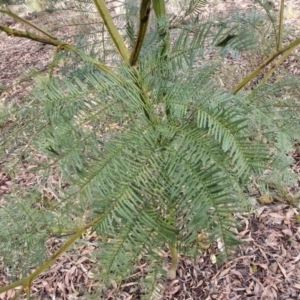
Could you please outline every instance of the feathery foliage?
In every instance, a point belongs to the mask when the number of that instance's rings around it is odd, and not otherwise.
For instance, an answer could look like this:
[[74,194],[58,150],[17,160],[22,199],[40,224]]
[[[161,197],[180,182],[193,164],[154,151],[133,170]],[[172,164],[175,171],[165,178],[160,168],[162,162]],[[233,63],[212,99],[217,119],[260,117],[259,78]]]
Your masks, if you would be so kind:
[[[28,274],[30,268],[38,266],[47,256],[45,244],[48,237],[76,232],[62,249],[37,271],[19,284],[29,288],[32,280],[69,247],[87,229],[92,227],[98,235],[99,250],[95,252],[102,280],[108,284],[113,280],[119,281],[131,275],[138,261],[142,260],[148,263],[147,276],[140,284],[153,300],[159,293],[157,282],[163,280],[163,250],[170,249],[173,263],[168,274],[172,280],[175,276],[178,251],[196,256],[201,252],[200,234],[205,233],[211,242],[219,240],[223,243],[219,254],[230,255],[238,242],[235,232],[237,224],[233,215],[244,210],[247,198],[247,185],[251,180],[267,188],[270,182],[293,180],[287,168],[291,163],[290,153],[294,144],[299,138],[299,104],[297,98],[299,88],[294,79],[272,85],[264,85],[255,90],[236,94],[218,87],[216,78],[222,67],[222,56],[254,50],[264,52],[276,44],[276,34],[270,33],[270,12],[252,11],[245,15],[235,13],[230,16],[201,18],[201,5],[206,2],[192,0],[183,15],[169,20],[164,1],[153,2],[155,12],[149,21],[149,1],[142,1],[141,8],[135,3],[125,2],[115,9],[116,2],[106,4],[100,0],[92,2],[77,0],[75,6],[83,12],[78,24],[72,24],[81,30],[75,46],[56,39],[41,40],[57,47],[50,69],[50,76],[39,75],[29,101],[3,114],[1,121],[2,150],[12,177],[19,163],[30,163],[40,179],[33,186],[10,195],[4,206],[0,208],[0,252],[5,264],[11,267],[12,274]],[[274,38],[274,44],[261,44],[261,39],[267,34]],[[13,31],[14,35],[35,39],[26,32]],[[56,196],[48,199],[42,194],[48,189]],[[63,68],[56,67],[61,59],[68,60]],[[115,11],[119,12],[114,19],[121,29],[111,24]],[[53,175],[60,179],[51,183]],[[209,55],[214,57],[209,61],[205,58]],[[105,22],[98,18],[97,11]],[[3,9],[2,13],[12,16]]]

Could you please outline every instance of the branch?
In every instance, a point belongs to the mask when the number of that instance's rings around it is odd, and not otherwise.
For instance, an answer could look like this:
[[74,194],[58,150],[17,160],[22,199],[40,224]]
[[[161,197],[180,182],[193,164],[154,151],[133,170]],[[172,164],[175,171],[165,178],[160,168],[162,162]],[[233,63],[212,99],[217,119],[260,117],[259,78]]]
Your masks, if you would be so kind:
[[99,224],[102,220],[103,218],[101,215],[101,217],[94,219],[94,220],[83,227],[77,230],[77,231],[53,256],[29,276],[4,287],[0,289],[0,294],[17,287],[22,285],[23,289],[30,289],[32,282],[42,273],[52,265],[53,265],[56,260],[69,248],[74,244],[77,239],[79,239],[82,234],[88,229],[94,226]]
[[248,76],[234,89],[233,94],[237,94],[245,85],[253,79],[260,73],[261,73],[263,69],[267,66],[274,60],[279,56],[286,53],[286,52],[293,51],[300,43],[300,38],[298,38],[287,46],[277,51],[268,58],[254,71]]
[[282,45],[283,26],[284,12],[284,0],[281,0],[281,3],[279,17],[279,28],[277,44],[277,51],[281,49]]
[[58,47],[61,49],[64,49],[70,51],[88,61],[93,63],[96,67],[107,74],[112,75],[115,79],[116,75],[106,66],[86,55],[82,53],[76,48],[70,44],[67,43],[63,41],[59,40],[54,37],[45,37],[32,33],[26,31],[22,31],[14,29],[12,29],[8,27],[0,25],[0,30],[4,32],[8,35],[10,36],[14,36],[22,38],[26,38],[31,40],[45,44],[47,44]]
[[169,242],[168,244],[171,255],[172,263],[171,261],[171,266],[168,272],[168,276],[167,274],[169,280],[174,280],[176,277],[176,273],[178,266],[178,252],[175,243]]
[[54,37],[44,37],[27,31],[23,31],[15,29],[12,29],[8,27],[1,25],[0,26],[0,30],[6,33],[7,35],[12,36],[16,36],[18,37],[30,39],[44,44],[47,44],[55,46],[61,46],[62,44],[66,44],[66,43],[59,40]]
[[291,48],[283,54],[277,62],[273,65],[265,76],[262,80],[259,85],[260,86],[264,84],[265,84],[275,71],[278,66],[291,54],[294,49],[295,48]]
[[6,10],[0,10],[0,13],[6,14],[13,18],[14,19],[19,21],[33,28],[47,36],[52,39],[56,39],[56,38],[46,31],[40,28],[32,23],[21,17],[12,12],[8,7]]
[[109,11],[104,0],[93,0],[94,3],[109,33],[112,40],[120,54],[125,63],[129,63],[130,55],[130,54],[117,28],[113,22]]
[[148,25],[149,21],[150,9],[151,0],[142,0],[141,6],[140,9],[140,17],[139,28],[137,37],[136,42],[131,54],[130,59],[130,65],[132,66],[136,64],[137,60],[145,38]]
[[[165,4],[165,0],[153,0],[153,8],[157,19],[157,23],[159,34],[160,37],[163,42],[163,46],[161,54],[164,58],[170,46],[170,38],[169,29],[163,28],[162,29],[160,23],[163,19],[163,23],[167,18],[167,14]],[[183,25],[183,21],[181,25]]]

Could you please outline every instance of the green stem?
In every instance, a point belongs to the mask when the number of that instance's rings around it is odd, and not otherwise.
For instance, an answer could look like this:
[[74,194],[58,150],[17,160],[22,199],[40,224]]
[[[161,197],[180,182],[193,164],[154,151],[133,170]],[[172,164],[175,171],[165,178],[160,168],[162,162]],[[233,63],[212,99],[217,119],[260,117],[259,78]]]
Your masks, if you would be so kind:
[[30,39],[44,44],[48,44],[56,46],[59,46],[66,43],[63,42],[59,40],[54,37],[45,37],[26,31],[21,31],[16,29],[12,29],[8,27],[1,25],[0,26],[0,30],[6,33],[7,35],[12,36],[16,36],[18,37]]
[[139,28],[137,37],[136,42],[131,54],[130,59],[130,65],[132,66],[136,64],[137,60],[145,38],[148,25],[149,21],[151,0],[142,0],[141,6],[140,9],[140,17]]
[[52,39],[56,39],[56,38],[46,31],[40,28],[34,24],[19,16],[14,13],[8,8],[5,10],[1,10],[0,8],[0,13],[6,14],[13,18],[14,19],[23,23],[33,28],[47,36]]
[[124,62],[129,64],[130,54],[117,28],[113,22],[109,11],[104,0],[93,0],[94,3],[106,27],[115,46],[119,52]]
[[169,242],[168,244],[171,255],[172,260],[170,270],[169,268],[168,275],[168,279],[173,280],[176,278],[176,273],[178,266],[178,252],[176,247],[174,243]]
[[277,30],[276,31],[277,27],[276,27],[277,25],[271,13],[270,12],[269,4],[267,2],[263,2],[260,0],[258,0],[258,2],[261,6],[262,4],[263,9],[265,10],[268,17],[272,25],[273,30],[276,42],[276,44],[278,43],[278,39]]
[[0,25],[0,30],[6,33],[7,35],[30,39],[34,41],[39,42],[43,44],[48,44],[53,46],[60,47],[60,49],[65,49],[75,54],[92,63],[99,69],[109,75],[116,77],[116,75],[106,66],[86,55],[82,53],[76,48],[70,44],[64,42],[55,38],[49,37],[45,37],[25,31],[15,30],[17,29],[12,29],[8,27]]
[[279,29],[277,43],[277,51],[279,51],[281,49],[282,45],[283,27],[284,11],[284,0],[281,0],[280,12],[279,17]]
[[253,79],[260,73],[261,73],[263,69],[267,66],[274,60],[279,56],[288,52],[291,50],[294,50],[300,43],[300,38],[298,38],[287,46],[277,51],[268,58],[254,71],[248,76],[234,89],[233,94],[237,94],[243,87]]
[[157,18],[157,23],[159,35],[161,39],[163,42],[163,46],[162,50],[161,55],[164,56],[166,55],[169,49],[170,45],[170,39],[169,30],[164,29],[166,28],[161,28],[160,21],[163,20],[167,20],[167,16],[166,12],[165,1],[163,0],[153,0],[153,7],[155,14]]
[[141,77],[137,67],[133,66],[132,68],[135,81],[135,84],[140,91],[140,98],[144,105],[143,111],[146,117],[151,123],[155,123],[156,121],[153,113],[149,113],[148,109],[152,108],[151,106],[151,102],[147,88],[144,83],[142,78]]
[[292,49],[290,49],[284,53],[276,63],[274,63],[274,64],[265,76],[259,85],[260,86],[266,83],[267,81],[272,75],[278,66],[291,54],[294,49],[293,47]]
[[[163,44],[163,46],[160,53],[162,60],[166,60],[168,52],[170,48],[170,26],[166,26],[165,21],[168,21],[165,4],[165,0],[153,0],[153,7],[157,20],[157,25],[159,36]],[[165,109],[165,113],[167,117],[168,118],[169,118],[171,113],[169,104],[166,104]]]
[[60,45],[59,47],[58,45],[57,47],[54,54],[50,67],[50,71],[49,78],[51,79],[53,76],[55,65],[56,64],[59,52],[61,49]]
[[25,288],[23,286],[15,295],[11,300],[15,300],[19,298],[19,296],[23,293]]
[[30,289],[32,282],[42,273],[52,265],[53,265],[56,260],[69,248],[74,244],[76,240],[80,238],[83,233],[88,229],[94,226],[99,224],[102,220],[103,218],[102,216],[95,219],[83,227],[77,230],[75,234],[68,240],[64,244],[53,256],[29,276],[4,287],[0,289],[0,294],[17,287],[21,286],[26,289]]

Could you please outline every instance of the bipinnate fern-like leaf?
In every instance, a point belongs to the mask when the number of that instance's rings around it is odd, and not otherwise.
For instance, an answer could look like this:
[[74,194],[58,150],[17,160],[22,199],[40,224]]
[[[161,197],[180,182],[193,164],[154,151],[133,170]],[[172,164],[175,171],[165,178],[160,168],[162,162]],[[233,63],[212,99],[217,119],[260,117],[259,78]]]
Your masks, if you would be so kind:
[[[212,240],[220,239],[225,243],[221,253],[230,254],[231,248],[236,242],[233,231],[236,226],[233,214],[241,209],[242,192],[240,186],[252,173],[263,171],[267,163],[268,152],[266,146],[253,140],[247,126],[249,109],[238,97],[227,94],[213,86],[210,76],[216,71],[215,65],[199,67],[198,72],[190,72],[187,65],[179,72],[172,74],[174,61],[172,57],[156,64],[154,74],[146,67],[139,79],[147,83],[151,97],[150,104],[143,101],[133,71],[125,67],[120,67],[117,76],[113,78],[98,72],[86,74],[84,79],[40,81],[34,93],[35,100],[44,111],[39,120],[41,125],[32,140],[36,150],[47,156],[51,164],[59,166],[65,179],[71,186],[65,190],[61,200],[63,207],[67,208],[77,203],[78,208],[75,215],[79,216],[81,212],[103,216],[103,221],[95,228],[99,237],[101,246],[98,255],[102,277],[109,283],[111,279],[119,280],[130,276],[133,267],[140,258],[149,264],[148,273],[163,274],[162,265],[163,256],[160,251],[170,242],[183,251],[197,245],[198,234],[204,230]],[[74,210],[63,209],[67,219],[74,219]],[[145,110],[153,116],[152,120],[146,117]],[[45,167],[40,161],[40,168]]]
[[[221,239],[224,243],[223,253],[230,253],[230,246],[236,244],[233,231],[236,226],[233,214],[241,209],[242,192],[240,186],[252,173],[263,171],[267,163],[268,152],[265,145],[254,141],[248,129],[248,106],[243,107],[241,99],[219,90],[213,86],[209,78],[216,69],[205,65],[196,72],[180,72],[173,76],[168,76],[168,70],[172,70],[173,62],[172,58],[157,65],[155,74],[141,71],[141,78],[147,83],[152,96],[150,104],[143,101],[132,70],[122,67],[115,78],[99,73],[87,73],[84,80],[53,80],[47,84],[43,79],[34,94],[44,111],[45,126],[38,132],[34,141],[35,147],[61,168],[65,179],[73,187],[65,191],[65,196],[61,201],[67,206],[77,199],[79,208],[94,214],[103,216],[103,220],[96,229],[101,241],[99,256],[102,277],[119,279],[130,275],[135,262],[142,258],[149,263],[149,272],[157,272],[163,258],[158,249],[163,250],[167,243],[173,243],[183,250],[197,244],[198,234],[203,230],[208,233],[212,240]],[[153,116],[153,122],[145,116],[145,109]]]
[[[41,184],[36,186],[38,201],[30,190],[30,200],[22,209],[22,213],[14,215],[10,213],[20,202],[17,197],[0,212],[0,225],[13,224],[2,233],[6,241],[9,234],[16,236],[18,226],[38,236],[37,240],[24,233],[24,241],[11,239],[9,245],[14,256],[3,250],[4,262],[11,264],[9,257],[16,261],[20,246],[27,262],[21,263],[14,270],[25,273],[35,262],[32,252],[34,246],[42,254],[47,234],[53,234],[64,228],[76,228],[77,224],[96,215],[103,219],[95,228],[100,248],[94,254],[99,264],[98,275],[110,285],[111,280],[119,280],[130,277],[139,262],[147,264],[146,276],[139,279],[142,287],[154,295],[160,290],[157,285],[164,273],[162,266],[164,252],[170,244],[184,253],[191,248],[195,249],[194,253],[199,254],[199,234],[204,232],[212,243],[221,239],[223,247],[218,250],[222,254],[230,254],[233,246],[238,243],[234,235],[237,225],[234,214],[242,210],[245,193],[244,188],[249,179],[258,180],[266,169],[275,177],[279,174],[272,170],[271,162],[280,170],[287,166],[288,160],[284,157],[287,143],[290,147],[298,134],[289,132],[297,122],[287,119],[295,115],[293,108],[280,113],[269,110],[272,104],[262,105],[260,99],[276,92],[268,88],[246,95],[235,96],[217,87],[213,78],[219,67],[217,59],[210,64],[202,60],[204,56],[216,50],[216,46],[229,35],[235,36],[223,48],[241,50],[254,48],[258,40],[253,24],[247,24],[254,29],[243,39],[240,24],[216,23],[212,20],[196,21],[191,26],[172,36],[172,47],[164,47],[158,32],[147,35],[135,68],[121,65],[119,60],[114,60],[115,54],[105,43],[107,36],[95,31],[95,37],[103,36],[94,43],[89,33],[82,42],[95,58],[99,52],[100,59],[105,62],[109,57],[113,65],[113,73],[96,70],[89,60],[64,73],[65,79],[39,77],[34,93],[32,102],[16,113],[15,118],[24,125],[23,129],[15,128],[14,139],[7,135],[0,144],[4,149],[17,143],[25,144],[21,159],[29,159],[32,150],[39,157],[34,159],[35,169],[45,173]],[[53,188],[59,194],[57,202],[47,210],[43,201],[40,191],[51,183],[46,181],[52,168],[63,178],[64,185]],[[134,41],[135,21],[128,17],[130,37]],[[199,1],[193,1],[189,9],[191,14],[199,9]],[[260,134],[272,140],[272,149],[267,145]],[[276,113],[276,131],[272,126],[275,117],[271,113]],[[163,47],[169,55],[159,56]],[[277,104],[287,104],[288,101],[278,100]]]

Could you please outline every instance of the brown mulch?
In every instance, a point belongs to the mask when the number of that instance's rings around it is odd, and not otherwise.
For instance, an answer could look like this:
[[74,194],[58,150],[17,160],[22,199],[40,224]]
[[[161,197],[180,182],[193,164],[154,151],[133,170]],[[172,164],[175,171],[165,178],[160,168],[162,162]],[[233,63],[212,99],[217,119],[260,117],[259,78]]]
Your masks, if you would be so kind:
[[[220,267],[215,261],[215,250],[213,245],[202,254],[196,264],[191,260],[180,256],[179,266],[176,279],[171,282],[166,281],[162,286],[164,293],[161,299],[218,299],[222,300],[253,299],[271,300],[276,299],[300,299],[300,213],[299,209],[280,202],[262,206],[257,202],[252,212],[247,215],[236,215],[237,219],[241,221],[242,226],[238,234],[240,239],[246,243],[241,245],[235,257],[227,261]],[[82,244],[58,259],[56,263],[45,273],[38,278],[32,285],[32,299],[89,299],[86,293],[92,293],[100,290],[99,283],[95,280],[98,263],[93,258],[93,252],[97,245],[97,237],[95,233],[91,232],[82,238]],[[33,67],[44,71],[52,58],[54,47],[41,45],[28,40],[9,37],[0,32],[0,87],[14,83],[23,78],[23,71]],[[120,299],[125,300],[141,299],[144,291],[133,278],[123,282],[118,286],[113,285],[109,288],[102,291],[101,299]],[[11,187],[15,184],[30,185],[37,180],[26,165],[24,170],[13,179],[4,171],[0,162],[0,207],[5,205],[4,196],[11,192]],[[30,85],[28,81],[23,84],[17,84],[11,89],[0,94],[0,104],[20,100],[27,95],[30,90]],[[62,239],[52,237],[48,242],[47,247],[50,256],[62,243]],[[2,265],[0,256],[0,288],[8,283],[8,270]],[[293,74],[299,74],[299,64],[297,58],[291,57],[288,66]],[[18,290],[16,289],[0,295],[0,300],[7,300],[12,299]],[[244,1],[225,1],[220,4],[221,8],[238,3],[243,7],[248,4]],[[136,276],[142,276],[147,266],[142,264],[137,270]],[[298,154],[293,172],[298,173],[300,157]],[[22,28],[16,23],[7,23],[13,28]],[[290,1],[293,7],[299,4],[295,1]],[[296,15],[297,22],[293,24],[298,24],[300,16]],[[290,23],[292,18],[288,16]]]
[[[179,266],[176,279],[171,282],[166,281],[163,287],[165,293],[160,299],[266,299],[300,299],[300,216],[298,210],[287,205],[281,204],[271,204],[273,205],[258,207],[251,215],[237,215],[243,226],[238,236],[246,243],[240,246],[237,255],[220,266],[215,263],[214,256],[215,250],[211,247],[203,253],[196,264],[191,260],[184,257],[180,258]],[[97,237],[95,233],[90,233],[84,238],[85,245],[78,247],[61,257],[49,270],[34,281],[32,288],[32,299],[72,299],[88,299],[85,293],[92,293],[99,290],[99,285],[94,279],[97,275],[95,271],[98,264],[92,257],[93,251],[97,246]],[[138,285],[134,278],[143,275],[147,266],[142,266],[131,280],[127,280],[120,284],[104,290],[100,299],[141,299],[144,292]],[[48,241],[48,253],[53,253],[61,244],[61,239],[53,238]],[[18,290],[14,290],[0,295],[1,300],[11,299]],[[5,269],[0,274],[0,287],[8,283],[5,277]]]
[[[273,205],[258,208],[256,212],[249,216],[237,216],[243,223],[243,230],[239,233],[240,239],[246,243],[239,247],[239,252],[236,258],[229,260],[219,268],[214,261],[214,249],[209,249],[200,258],[196,264],[191,260],[181,257],[176,280],[166,283],[164,295],[161,299],[228,299],[232,300],[243,299],[300,299],[300,227],[295,218],[295,214],[298,214],[297,210],[286,205]],[[124,296],[119,299],[140,299],[138,295],[131,292],[132,288],[124,284],[122,292],[118,294],[114,293],[114,296]],[[115,299],[112,297],[104,299]]]

